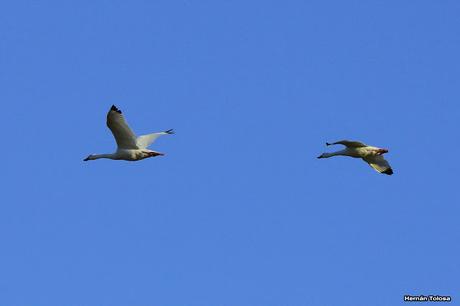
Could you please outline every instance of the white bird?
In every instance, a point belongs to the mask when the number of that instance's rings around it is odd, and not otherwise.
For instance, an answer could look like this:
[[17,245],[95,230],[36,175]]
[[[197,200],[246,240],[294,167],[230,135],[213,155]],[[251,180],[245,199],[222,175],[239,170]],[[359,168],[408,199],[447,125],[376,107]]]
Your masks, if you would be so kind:
[[366,162],[373,168],[380,173],[391,175],[394,173],[391,167],[388,162],[384,159],[383,154],[388,153],[387,149],[380,148],[366,145],[366,144],[356,141],[343,140],[338,142],[330,143],[326,143],[327,146],[332,145],[341,144],[347,147],[342,150],[336,152],[328,153],[324,153],[316,158],[327,158],[335,156],[349,156],[355,158],[362,158]]
[[104,158],[119,160],[136,161],[151,157],[160,156],[165,155],[162,153],[147,149],[159,136],[163,135],[172,134],[174,133],[172,129],[166,131],[144,135],[137,137],[130,128],[124,118],[121,111],[113,104],[107,115],[107,126],[111,131],[117,143],[117,149],[115,153],[107,154],[100,154],[90,155],[83,161],[94,160]]

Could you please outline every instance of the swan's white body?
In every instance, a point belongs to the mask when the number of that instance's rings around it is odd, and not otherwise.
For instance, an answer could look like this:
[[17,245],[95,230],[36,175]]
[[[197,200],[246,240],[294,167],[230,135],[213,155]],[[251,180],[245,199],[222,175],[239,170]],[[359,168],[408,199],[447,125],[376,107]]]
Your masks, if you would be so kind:
[[384,159],[383,155],[389,151],[386,149],[380,148],[366,145],[366,144],[356,141],[343,140],[338,142],[330,143],[326,143],[326,145],[330,145],[341,144],[346,146],[346,148],[342,150],[330,153],[324,153],[317,158],[327,158],[335,156],[347,156],[355,158],[362,158],[366,162],[373,168],[380,173],[391,175],[394,173],[391,167],[388,162]]
[[124,118],[121,111],[117,107],[113,105],[107,115],[107,126],[111,131],[117,143],[117,150],[115,153],[107,154],[101,154],[89,155],[84,161],[106,158],[116,160],[120,160],[135,161],[144,159],[150,157],[165,155],[162,153],[147,149],[158,137],[169,134],[173,134],[172,130],[144,135],[137,137],[130,128]]

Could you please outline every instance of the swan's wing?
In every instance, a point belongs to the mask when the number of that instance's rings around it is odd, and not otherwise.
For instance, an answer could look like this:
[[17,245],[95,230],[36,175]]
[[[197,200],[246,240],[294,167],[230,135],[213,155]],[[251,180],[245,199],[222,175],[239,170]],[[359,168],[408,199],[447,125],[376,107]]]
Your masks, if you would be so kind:
[[377,156],[370,156],[362,159],[365,161],[373,168],[380,173],[391,175],[393,174],[393,171],[391,167],[387,161],[385,160],[383,156],[379,155]]
[[122,112],[115,106],[113,104],[107,115],[107,126],[111,131],[116,141],[118,148],[123,149],[138,149],[136,142],[136,137],[135,135],[128,125],[123,116]]
[[144,149],[151,145],[157,138],[163,135],[174,134],[174,132],[172,129],[161,132],[155,133],[140,136],[136,139],[136,143],[137,145],[140,149]]
[[367,145],[363,143],[356,141],[343,140],[332,143],[326,143],[327,146],[332,145],[341,144],[351,148],[366,147]]

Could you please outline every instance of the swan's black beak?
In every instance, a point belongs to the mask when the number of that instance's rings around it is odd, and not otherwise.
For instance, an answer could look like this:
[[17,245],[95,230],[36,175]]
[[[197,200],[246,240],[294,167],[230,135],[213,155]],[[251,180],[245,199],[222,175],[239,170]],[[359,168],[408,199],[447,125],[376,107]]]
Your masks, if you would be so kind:
[[88,161],[90,156],[89,156],[82,161]]
[[150,157],[160,156],[164,156],[165,155],[164,153],[156,152],[149,152]]

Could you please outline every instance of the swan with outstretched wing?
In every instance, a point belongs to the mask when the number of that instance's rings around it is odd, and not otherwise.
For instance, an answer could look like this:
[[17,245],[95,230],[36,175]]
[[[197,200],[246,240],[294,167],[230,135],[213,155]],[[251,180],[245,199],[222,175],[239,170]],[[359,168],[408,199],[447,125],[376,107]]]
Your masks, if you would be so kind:
[[100,159],[101,158],[105,158],[117,160],[121,160],[136,161],[151,157],[162,156],[165,154],[159,152],[147,149],[157,138],[163,135],[174,134],[173,130],[171,129],[161,132],[153,133],[136,137],[136,136],[127,123],[121,111],[113,104],[107,115],[107,125],[114,137],[117,144],[117,149],[115,153],[105,154],[93,154],[84,159],[84,161]]
[[361,158],[366,162],[374,169],[378,172],[383,174],[392,175],[393,171],[391,167],[388,162],[384,159],[383,154],[388,153],[388,150],[382,148],[370,146],[358,141],[343,140],[332,143],[326,143],[327,146],[339,144],[344,145],[346,148],[342,150],[334,152],[321,154],[318,158],[327,158],[335,156],[347,156],[355,158]]

